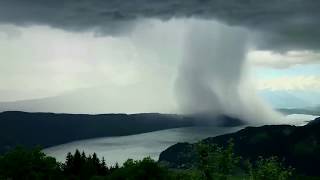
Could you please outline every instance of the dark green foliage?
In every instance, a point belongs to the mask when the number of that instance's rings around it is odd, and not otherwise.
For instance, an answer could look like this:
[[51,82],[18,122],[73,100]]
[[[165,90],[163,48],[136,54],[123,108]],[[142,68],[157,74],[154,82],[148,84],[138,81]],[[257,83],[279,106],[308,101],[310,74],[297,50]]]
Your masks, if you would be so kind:
[[66,157],[66,162],[63,164],[62,169],[64,173],[68,178],[69,179],[89,179],[90,177],[97,176],[104,176],[108,174],[109,170],[106,165],[105,161],[100,161],[95,153],[92,156],[90,155],[87,157],[84,152],[80,153],[80,151],[76,150],[74,154],[68,153]]
[[121,180],[139,180],[143,179],[148,180],[161,180],[168,179],[169,177],[169,172],[167,168],[161,166],[156,162],[150,158],[148,157],[141,160],[134,160],[130,159],[125,162],[122,167],[116,170],[111,174],[110,179]]
[[[9,179],[16,180],[91,180],[241,180],[286,180],[293,177],[293,169],[285,166],[282,161],[275,157],[265,158],[259,157],[259,159],[253,163],[248,160],[243,160],[234,154],[233,149],[233,142],[229,141],[228,146],[224,148],[217,145],[209,145],[202,142],[197,144],[196,149],[197,153],[197,165],[190,169],[185,170],[173,169],[169,169],[149,157],[139,160],[128,159],[121,167],[117,164],[108,168],[103,157],[101,161],[95,153],[87,156],[84,152],[80,153],[77,149],[74,154],[70,153],[67,154],[65,163],[61,164],[57,162],[54,158],[47,156],[41,152],[39,148],[28,150],[29,149],[18,148],[9,152],[3,156],[0,156],[0,180],[5,180]],[[312,177],[302,176],[297,176],[293,179],[312,179]]]
[[205,144],[201,142],[197,144],[196,148],[198,153],[198,157],[199,162],[198,164],[198,168],[202,173],[203,179],[219,179],[223,180],[230,176],[234,174],[236,168],[239,164],[240,160],[240,157],[235,156],[233,152],[233,148],[234,144],[233,144],[232,140],[230,140],[228,146],[225,148],[219,147],[218,145],[212,144]]
[[190,169],[184,170],[181,169],[171,173],[174,177],[174,179],[190,179],[213,180],[235,180],[239,179],[244,180],[286,180],[291,178],[293,174],[293,169],[284,165],[283,161],[279,161],[278,157],[271,157],[265,159],[261,157],[256,161],[252,163],[248,160],[244,160],[239,156],[235,155],[234,150],[234,144],[232,139],[228,141],[227,146],[220,146],[216,144],[209,144],[202,141],[194,145],[193,148],[195,149],[194,160],[194,165]]
[[7,153],[3,156],[0,156],[0,179],[24,180],[49,179],[47,180],[61,179],[62,175],[60,167],[60,164],[56,162],[55,158],[49,157],[40,151],[40,148],[30,149],[30,150],[19,147]]
[[203,180],[202,173],[202,172],[196,169],[191,169],[189,170],[171,170],[170,173],[170,179],[175,180]]
[[197,153],[195,150],[195,144],[183,143],[177,143],[164,151],[160,153],[159,160],[160,162],[164,164],[170,168],[179,169],[188,169],[193,167],[197,161],[196,156],[197,158]]
[[276,157],[272,157],[264,159],[263,157],[259,157],[259,158],[256,162],[255,166],[251,171],[251,177],[253,177],[253,179],[262,180],[286,180],[290,178],[292,176],[293,172],[293,168],[289,167],[290,168],[286,168],[280,160]]

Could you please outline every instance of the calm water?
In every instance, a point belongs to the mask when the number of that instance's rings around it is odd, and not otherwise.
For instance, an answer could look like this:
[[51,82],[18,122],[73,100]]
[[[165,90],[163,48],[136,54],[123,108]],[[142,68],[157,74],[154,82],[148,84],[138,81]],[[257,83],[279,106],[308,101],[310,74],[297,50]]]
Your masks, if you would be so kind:
[[[109,165],[114,165],[117,161],[120,165],[129,158],[136,159],[141,159],[144,157],[149,156],[154,159],[157,160],[161,151],[178,142],[195,142],[201,139],[233,132],[243,128],[243,127],[228,128],[216,127],[191,127],[187,128],[180,128],[158,131],[147,133],[128,136],[115,137],[99,138],[77,141],[48,148],[44,150],[45,153],[56,158],[59,161],[63,162],[67,153],[70,152],[74,152],[76,149],[91,154],[95,151],[99,157],[104,157]],[[313,120],[316,116],[304,115],[288,115],[286,124],[303,125],[309,120]]]

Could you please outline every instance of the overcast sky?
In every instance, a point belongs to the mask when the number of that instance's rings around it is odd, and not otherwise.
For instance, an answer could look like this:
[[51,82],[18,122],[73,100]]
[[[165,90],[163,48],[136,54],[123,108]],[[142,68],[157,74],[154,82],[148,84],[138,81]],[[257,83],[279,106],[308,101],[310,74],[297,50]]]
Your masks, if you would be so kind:
[[[68,112],[177,112],[179,108],[175,99],[176,93],[174,89],[179,67],[186,53],[185,45],[187,30],[197,21],[215,21],[228,26],[242,28],[249,32],[249,49],[245,58],[249,68],[248,74],[253,81],[253,87],[260,91],[299,91],[305,93],[313,92],[320,93],[320,1],[314,0],[231,0],[227,1],[213,0],[172,0],[168,1],[146,0],[119,1],[113,0],[106,1],[94,0],[87,1],[67,0],[27,0],[0,0],[0,102],[40,99],[51,99],[63,97],[69,101],[75,101],[66,108]],[[88,105],[96,102],[100,107],[94,108]],[[85,105],[79,105],[80,99],[86,99]]]

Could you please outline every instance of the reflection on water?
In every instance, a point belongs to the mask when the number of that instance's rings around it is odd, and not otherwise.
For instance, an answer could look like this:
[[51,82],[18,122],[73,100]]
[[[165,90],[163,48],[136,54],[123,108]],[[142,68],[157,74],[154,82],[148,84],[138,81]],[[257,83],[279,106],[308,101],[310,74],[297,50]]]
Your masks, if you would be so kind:
[[[180,128],[158,131],[147,133],[128,136],[114,137],[100,138],[77,141],[45,149],[44,152],[49,155],[57,158],[58,161],[64,161],[65,157],[68,152],[73,152],[77,149],[91,154],[95,151],[99,157],[104,157],[109,165],[114,165],[117,161],[120,165],[129,158],[136,159],[140,159],[144,157],[149,156],[154,159],[157,160],[161,151],[178,142],[195,142],[201,139],[233,132],[243,128],[243,127],[226,128],[220,127],[191,127],[187,128]],[[302,125],[306,123],[306,121],[314,119],[316,116],[304,115],[289,115],[285,123],[287,124]]]

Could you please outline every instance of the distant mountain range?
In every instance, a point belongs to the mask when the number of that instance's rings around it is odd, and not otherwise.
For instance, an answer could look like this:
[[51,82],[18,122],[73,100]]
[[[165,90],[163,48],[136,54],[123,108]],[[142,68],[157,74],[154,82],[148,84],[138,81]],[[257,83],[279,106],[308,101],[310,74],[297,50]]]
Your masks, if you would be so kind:
[[280,91],[262,90],[264,91],[259,91],[258,94],[260,96],[271,105],[276,109],[307,109],[311,107],[314,107],[319,106],[320,108],[320,93],[318,92],[313,92],[293,91]]
[[302,108],[301,109],[297,108],[287,109],[276,109],[280,112],[284,114],[288,114],[286,115],[293,114],[305,114],[309,115],[320,116],[320,106],[316,107]]
[[[62,144],[72,141],[98,137],[119,136],[136,134],[172,128],[186,127],[205,122],[194,116],[187,116],[171,114],[146,113],[138,114],[101,114],[97,115],[79,114],[65,114],[43,113],[31,113],[15,111],[6,112],[0,113],[0,153],[9,150],[17,145],[21,145],[31,147],[38,145],[46,147]],[[210,120],[221,126],[232,126],[243,125],[243,121],[225,116],[221,116]]]
[[263,91],[259,91],[259,96],[260,96],[266,101],[270,104],[276,109],[282,113],[287,115],[290,114],[304,114],[311,115],[320,116],[320,93],[318,92],[307,92],[309,93],[298,91],[275,91],[265,90]]
[[[70,113],[77,114],[90,114],[113,113],[120,113],[124,112],[128,113],[151,112],[171,112],[176,109],[174,99],[170,94],[167,89],[163,88],[160,84],[154,83],[147,87],[138,83],[139,84],[134,84],[129,87],[115,86],[104,86],[92,88],[85,88],[63,93],[53,96],[39,98],[19,100],[15,101],[0,102],[0,111],[15,111],[38,112]],[[155,96],[153,88],[163,92],[164,96],[160,95]],[[136,94],[143,94],[144,98],[142,98]],[[128,87],[130,91],[127,90]]]
[[[305,173],[308,175],[320,175],[318,164],[320,164],[320,118],[317,118],[304,126],[298,127],[286,125],[271,125],[259,127],[248,127],[237,132],[229,134],[208,138],[201,141],[204,143],[213,144],[217,144],[222,146],[226,146],[228,141],[232,138],[235,144],[234,148],[235,154],[242,156],[245,159],[249,159],[253,160],[258,158],[258,156],[270,157],[271,156],[277,156],[281,158],[285,158],[285,163],[294,167],[300,173]],[[188,168],[195,165],[196,159],[195,152],[195,144],[183,143],[178,143],[168,148],[160,154],[159,161],[168,165],[173,168]]]

